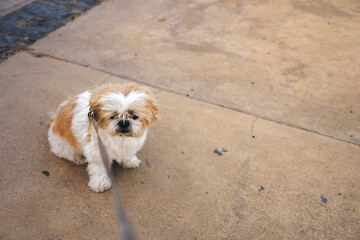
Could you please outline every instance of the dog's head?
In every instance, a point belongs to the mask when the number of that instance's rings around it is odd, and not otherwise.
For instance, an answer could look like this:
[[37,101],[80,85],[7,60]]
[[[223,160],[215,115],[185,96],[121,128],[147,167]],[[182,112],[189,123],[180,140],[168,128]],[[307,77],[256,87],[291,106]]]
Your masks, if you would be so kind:
[[157,120],[158,108],[155,103],[153,95],[147,88],[132,84],[122,85],[118,84],[99,88],[92,91],[90,102],[90,107],[94,113],[94,117],[97,122],[99,127],[114,136],[129,137],[141,137],[144,133],[145,130]]

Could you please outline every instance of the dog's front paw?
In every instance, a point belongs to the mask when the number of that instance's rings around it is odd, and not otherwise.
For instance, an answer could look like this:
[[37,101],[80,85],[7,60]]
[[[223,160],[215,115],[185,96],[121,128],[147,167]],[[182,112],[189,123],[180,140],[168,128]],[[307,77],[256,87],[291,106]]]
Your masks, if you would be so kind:
[[110,188],[111,184],[111,181],[109,177],[105,175],[101,176],[91,176],[90,179],[89,184],[88,184],[91,189],[96,192],[102,192]]
[[140,160],[135,156],[131,157],[133,158],[128,159],[124,159],[122,165],[125,168],[135,168],[139,167],[139,166],[141,162],[141,160]]
[[77,155],[72,162],[73,162],[78,165],[82,165],[86,163],[86,159],[85,157],[81,155]]

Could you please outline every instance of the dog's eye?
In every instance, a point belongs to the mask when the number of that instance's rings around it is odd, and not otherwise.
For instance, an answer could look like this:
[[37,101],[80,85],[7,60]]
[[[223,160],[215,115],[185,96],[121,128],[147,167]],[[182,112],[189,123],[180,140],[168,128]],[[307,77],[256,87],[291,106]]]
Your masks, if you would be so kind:
[[115,116],[111,116],[110,119],[115,119]]
[[138,119],[138,116],[136,115],[132,115],[132,119],[134,120]]

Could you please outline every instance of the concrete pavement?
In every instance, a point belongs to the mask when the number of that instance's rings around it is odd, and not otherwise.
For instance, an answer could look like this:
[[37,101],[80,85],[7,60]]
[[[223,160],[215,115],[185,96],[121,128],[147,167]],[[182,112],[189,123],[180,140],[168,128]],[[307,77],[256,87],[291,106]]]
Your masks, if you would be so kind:
[[1,0],[0,3],[0,17],[2,17],[30,3],[34,1],[35,0]]
[[360,118],[360,109],[358,104],[360,84],[359,55],[360,21],[359,2],[355,0],[345,2],[333,0],[331,4],[325,1],[279,1],[275,2],[226,0],[222,1],[205,0],[181,1],[135,1],[107,1],[97,8],[48,37],[37,42],[34,47],[37,51],[62,59],[105,71],[109,73],[142,82],[200,100],[219,105],[266,119],[353,143],[360,144],[360,127],[356,123]]
[[[100,194],[91,192],[87,186],[88,177],[84,166],[76,166],[51,154],[47,144],[47,112],[54,111],[61,101],[96,84],[134,81],[150,85],[160,105],[161,119],[151,130],[147,142],[137,157],[148,162],[137,169],[127,170],[117,167],[115,176],[124,206],[140,239],[357,239],[360,234],[360,181],[359,114],[359,48],[359,6],[354,0],[346,3],[317,1],[269,3],[265,1],[185,1],[106,1],[33,45],[34,51],[23,51],[0,64],[1,149],[0,190],[0,239],[116,239],[115,219],[109,192]],[[326,37],[328,33],[334,34],[335,38]]]

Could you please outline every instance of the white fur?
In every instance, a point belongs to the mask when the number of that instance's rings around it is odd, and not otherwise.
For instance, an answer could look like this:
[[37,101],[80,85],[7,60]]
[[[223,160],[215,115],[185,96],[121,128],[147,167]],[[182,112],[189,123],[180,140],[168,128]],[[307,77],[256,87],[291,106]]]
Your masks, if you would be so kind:
[[[88,132],[89,122],[88,118],[89,104],[91,93],[87,91],[77,96],[77,104],[74,109],[72,123],[72,131],[79,144],[80,149],[81,149],[86,160],[82,158],[80,154],[62,138],[53,134],[52,128],[54,123],[51,123],[48,135],[48,139],[50,143],[52,152],[59,157],[67,159],[75,163],[79,164],[87,162],[88,164],[87,170],[90,178],[89,182],[89,186],[93,191],[100,192],[104,191],[111,186],[111,182],[103,165],[95,130],[91,123],[90,133],[91,137],[89,141],[88,136]],[[144,144],[147,133],[147,129],[142,136],[138,138],[114,136],[110,135],[108,131],[99,128],[99,135],[103,142],[108,152],[109,157],[109,161],[115,160],[124,167],[129,168],[133,168],[138,167],[141,161],[136,156],[136,154]],[[118,112],[124,112],[130,107],[136,104],[141,104],[146,97],[146,94],[140,91],[134,91],[125,97],[120,93],[110,93],[105,95],[102,99],[107,105],[104,106],[113,109],[115,105]],[[132,131],[138,130],[142,127],[140,121],[132,121]]]
[[119,111],[119,112],[123,112],[132,107],[134,107],[138,105],[144,104],[143,100],[147,97],[146,93],[145,93],[141,91],[132,91],[126,96],[125,97],[122,93],[116,92],[111,92],[106,94],[102,97],[100,101],[104,104],[104,109],[111,110],[115,109]]
[[[106,94],[102,97],[100,101],[103,105],[103,110],[115,111],[120,115],[125,112],[129,109],[144,104],[144,99],[146,99],[147,95],[147,94],[141,91],[132,91],[126,96],[119,92],[111,92]],[[141,123],[138,121],[134,121],[130,120],[132,124],[131,125],[131,131],[133,132],[137,132],[141,131]],[[109,129],[108,128],[109,132],[113,132],[117,125],[118,121],[119,120],[115,119]],[[136,115],[140,116],[143,114],[139,111]],[[109,116],[106,117],[110,117],[110,114]]]

